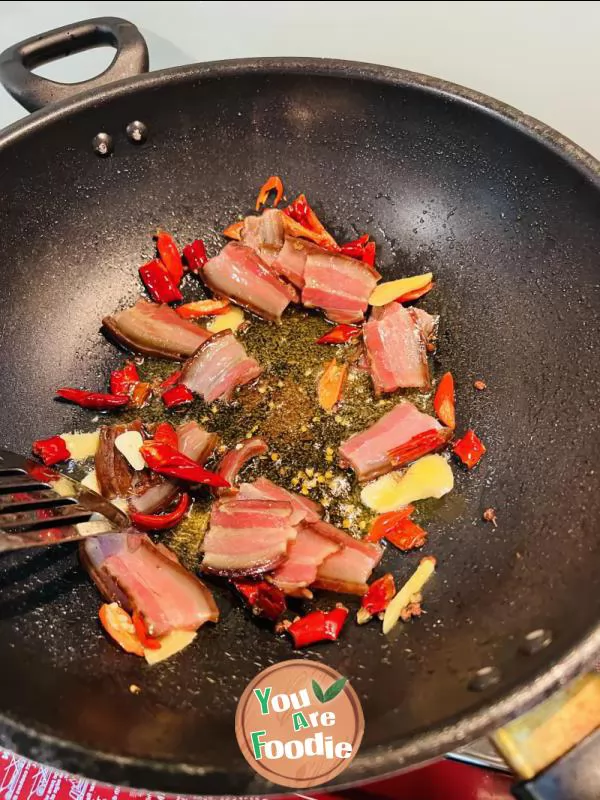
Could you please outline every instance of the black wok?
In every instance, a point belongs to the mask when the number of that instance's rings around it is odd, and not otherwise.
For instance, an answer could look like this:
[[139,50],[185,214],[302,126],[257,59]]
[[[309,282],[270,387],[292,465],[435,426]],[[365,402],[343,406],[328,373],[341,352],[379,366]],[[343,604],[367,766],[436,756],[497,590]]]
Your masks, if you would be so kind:
[[[87,413],[51,401],[57,385],[101,386],[122,355],[98,333],[102,316],[139,295],[136,267],[150,254],[149,235],[160,224],[183,242],[201,234],[216,249],[220,230],[248,206],[266,175],[281,174],[290,192],[304,191],[340,241],[369,230],[378,242],[379,263],[386,278],[432,269],[438,290],[424,306],[441,312],[440,364],[454,372],[460,420],[478,431],[489,447],[486,458],[472,475],[457,470],[457,492],[441,505],[430,530],[430,549],[439,559],[439,574],[427,595],[427,615],[386,640],[377,626],[349,626],[343,642],[298,655],[322,659],[349,677],[363,702],[367,729],[361,751],[340,781],[359,781],[422,762],[491,730],[587,666],[600,649],[600,459],[598,455],[600,182],[597,162],[559,134],[488,97],[424,76],[379,66],[309,59],[248,60],[188,66],[100,85],[145,67],[145,46],[135,28],[113,19],[67,29],[3,55],[0,79],[30,110],[56,98],[60,101],[0,134],[1,326],[0,443],[26,453],[33,438],[94,424]],[[250,793],[274,790],[251,772],[238,750],[233,731],[235,704],[249,679],[268,664],[291,657],[289,643],[248,622],[226,592],[218,596],[223,620],[178,657],[150,670],[107,643],[97,625],[98,596],[69,546],[0,561],[0,744],[50,764],[109,782],[188,793]],[[27,71],[38,62],[102,42],[117,43],[121,57],[99,81],[58,90]],[[419,556],[389,554],[384,564],[408,576]],[[125,131],[134,119],[147,125],[147,141],[135,145]],[[99,132],[109,133],[111,157],[99,158],[91,143]],[[525,647],[527,633],[543,628],[545,648]],[[483,508],[496,507],[499,528],[481,522]],[[473,682],[477,671],[490,665],[492,678]],[[473,379],[484,378],[489,391],[473,392]],[[127,691],[131,682],[144,687],[139,697]]]

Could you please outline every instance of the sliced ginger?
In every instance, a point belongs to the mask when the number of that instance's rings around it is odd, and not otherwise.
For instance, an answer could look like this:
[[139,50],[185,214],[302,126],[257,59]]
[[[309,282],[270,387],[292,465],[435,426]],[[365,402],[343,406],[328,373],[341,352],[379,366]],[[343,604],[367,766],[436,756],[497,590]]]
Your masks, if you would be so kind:
[[241,326],[245,319],[244,314],[241,308],[235,306],[225,313],[217,315],[207,324],[207,328],[212,334],[228,329],[234,332]]
[[439,498],[451,491],[454,485],[453,473],[447,460],[439,454],[430,454],[413,463],[406,471],[394,471],[382,476],[364,487],[361,493],[361,500],[364,505],[378,513],[383,513],[396,510],[419,500],[430,498]]
[[412,292],[422,289],[430,284],[434,275],[430,272],[422,275],[413,276],[383,283],[376,286],[369,299],[369,304],[376,307],[382,306],[394,301]]

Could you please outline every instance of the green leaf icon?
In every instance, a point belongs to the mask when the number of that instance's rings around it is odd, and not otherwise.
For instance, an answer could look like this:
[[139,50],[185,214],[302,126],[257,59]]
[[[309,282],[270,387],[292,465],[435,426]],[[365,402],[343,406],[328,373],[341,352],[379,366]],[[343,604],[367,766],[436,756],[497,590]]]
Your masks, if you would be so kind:
[[312,688],[316,698],[322,703],[326,702],[324,694],[320,686],[314,678],[312,681]]
[[332,683],[325,692],[322,702],[326,703],[334,699],[343,689],[347,681],[347,677],[343,677]]

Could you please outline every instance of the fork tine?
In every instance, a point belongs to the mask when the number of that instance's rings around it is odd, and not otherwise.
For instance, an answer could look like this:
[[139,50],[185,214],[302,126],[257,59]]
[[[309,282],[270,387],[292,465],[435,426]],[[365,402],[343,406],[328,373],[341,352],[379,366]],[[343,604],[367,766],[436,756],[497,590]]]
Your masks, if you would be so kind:
[[41,465],[33,460],[0,448],[0,553],[27,548],[80,540],[89,536],[97,536],[112,532],[126,530],[130,524],[127,514],[100,495],[68,476]]
[[72,498],[58,496],[49,489],[26,492],[17,492],[10,494],[0,495],[0,514],[26,510],[30,508],[34,508],[57,507],[72,502]]
[[104,525],[104,531],[97,529],[87,532],[84,527],[89,525],[96,526],[95,522],[84,523],[77,525],[67,525],[60,527],[43,528],[34,530],[28,529],[23,532],[8,533],[2,532],[0,536],[0,554],[17,550],[33,548],[56,544],[60,544],[68,542],[79,541],[89,535],[99,535],[103,532],[111,532],[112,528]]
[[20,491],[27,491],[43,489],[49,489],[48,485],[30,476],[25,473],[17,474],[16,475],[13,470],[12,474],[0,474],[0,495],[12,493]]
[[5,514],[0,514],[0,529],[7,533],[19,531],[68,525],[89,521],[92,516],[93,512],[75,503],[70,503],[56,508],[42,508],[34,510]]

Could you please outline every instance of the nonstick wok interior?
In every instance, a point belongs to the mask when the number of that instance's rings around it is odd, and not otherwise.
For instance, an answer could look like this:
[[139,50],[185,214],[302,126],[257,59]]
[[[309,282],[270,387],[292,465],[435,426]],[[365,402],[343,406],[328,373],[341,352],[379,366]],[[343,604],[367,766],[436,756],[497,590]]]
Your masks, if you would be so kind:
[[[363,703],[367,727],[362,749],[342,780],[368,777],[440,753],[493,723],[517,701],[490,707],[540,674],[592,632],[600,615],[598,523],[598,254],[600,250],[600,184],[582,167],[525,129],[468,102],[450,98],[430,88],[374,79],[378,72],[347,67],[247,70],[241,67],[207,69],[200,80],[192,69],[142,80],[136,93],[124,89],[26,124],[23,135],[7,135],[0,144],[1,293],[0,443],[26,453],[33,439],[63,431],[96,427],[91,415],[51,400],[59,385],[102,387],[122,355],[98,333],[101,317],[138,296],[137,266],[152,255],[150,234],[161,225],[183,242],[202,235],[215,253],[224,226],[251,208],[256,190],[269,174],[282,175],[289,196],[303,190],[336,237],[344,241],[366,231],[374,234],[385,279],[432,269],[437,287],[421,305],[443,318],[435,370],[451,369],[456,379],[459,426],[476,428],[489,451],[472,475],[455,466],[456,491],[438,504],[425,551],[438,557],[438,575],[426,590],[426,615],[384,639],[379,626],[348,626],[342,641],[298,654],[325,661],[350,678]],[[250,677],[271,663],[295,656],[289,642],[248,621],[227,590],[217,592],[223,620],[214,628],[203,627],[194,645],[172,660],[151,669],[108,643],[97,624],[98,594],[79,567],[72,546],[1,559],[0,566],[0,702],[5,724],[2,743],[63,767],[111,781],[185,792],[252,792],[266,789],[241,758],[232,730],[236,703]],[[551,645],[533,656],[520,651],[526,634],[540,627],[552,633]],[[407,577],[422,554],[387,553],[384,565]],[[475,670],[495,666],[499,682],[479,694],[467,688]],[[115,136],[115,155],[101,160],[92,152],[91,139],[101,130]],[[149,125],[148,143],[136,147],[125,139],[124,127],[136,118]],[[497,510],[498,529],[480,520],[488,505]],[[555,680],[580,661],[574,656],[547,681]],[[476,378],[486,380],[487,392],[472,389]],[[532,689],[523,689],[520,702],[533,698]],[[132,682],[143,689],[138,697],[128,691]]]

